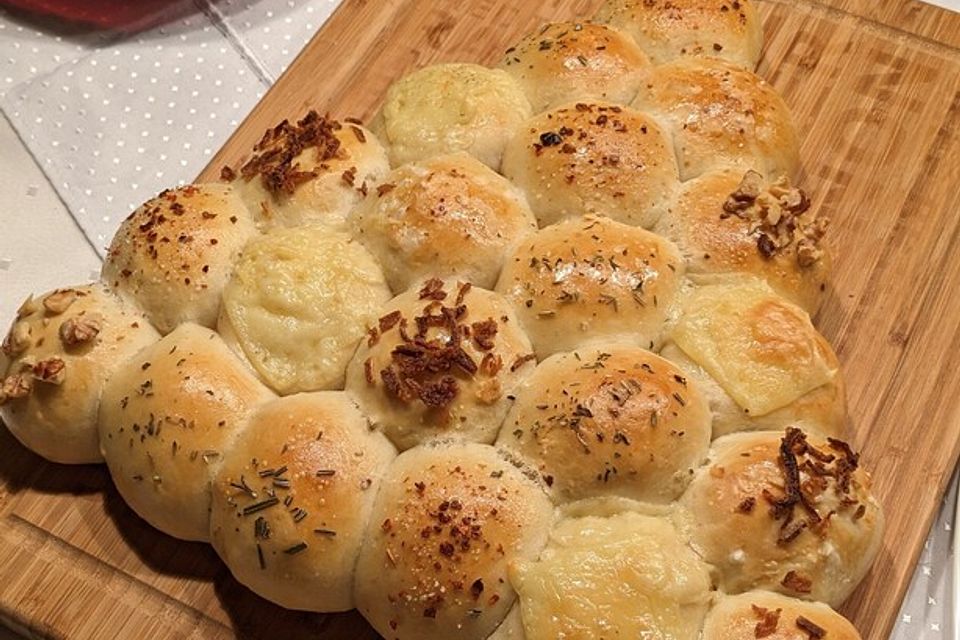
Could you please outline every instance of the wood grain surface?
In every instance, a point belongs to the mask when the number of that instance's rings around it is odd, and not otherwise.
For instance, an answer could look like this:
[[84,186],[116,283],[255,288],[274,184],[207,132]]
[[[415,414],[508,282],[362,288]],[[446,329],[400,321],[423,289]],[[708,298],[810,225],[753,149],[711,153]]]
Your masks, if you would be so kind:
[[[802,184],[833,221],[828,240],[836,259],[831,294],[816,322],[837,349],[847,379],[853,441],[861,449],[888,517],[884,548],[869,577],[844,608],[867,640],[887,638],[960,448],[960,264],[960,16],[917,2],[845,0],[783,2],[760,0],[767,41],[760,71],[786,98],[804,135]],[[20,447],[5,429],[0,429],[0,618],[30,636],[84,638],[376,638],[357,614],[312,615],[286,611],[259,599],[234,581],[208,545],[182,543],[157,533],[133,515],[114,490],[104,467],[65,467],[49,464]],[[590,16],[598,0],[555,0],[542,2],[421,0],[347,0],[228,142],[201,177],[213,180],[223,164],[238,162],[266,127],[315,107],[340,116],[370,117],[388,83],[407,70],[432,62],[454,60],[490,63],[524,32],[546,20]]]

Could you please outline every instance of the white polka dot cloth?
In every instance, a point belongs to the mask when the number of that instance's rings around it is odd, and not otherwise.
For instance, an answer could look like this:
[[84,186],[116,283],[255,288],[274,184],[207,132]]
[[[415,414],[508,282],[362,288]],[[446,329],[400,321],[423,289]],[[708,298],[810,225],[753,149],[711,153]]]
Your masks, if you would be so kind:
[[[0,107],[91,245],[101,256],[119,222],[138,204],[166,187],[191,180],[339,4],[338,0],[171,0],[165,8],[180,19],[135,34],[77,29],[0,8]],[[955,477],[945,504],[931,532],[892,637],[896,640],[927,640],[956,637],[950,607],[953,552],[950,543],[957,483]],[[4,283],[4,274],[20,273],[2,253],[11,247],[0,239],[0,290],[24,289],[27,283]],[[80,233],[64,229],[54,241],[66,260],[75,257],[64,245],[83,247]],[[82,248],[89,255],[83,263],[95,277],[97,264],[88,249]],[[37,193],[37,186],[29,186],[20,200],[31,201]],[[939,5],[957,4],[960,0],[936,0]],[[37,224],[50,218],[38,211]]]

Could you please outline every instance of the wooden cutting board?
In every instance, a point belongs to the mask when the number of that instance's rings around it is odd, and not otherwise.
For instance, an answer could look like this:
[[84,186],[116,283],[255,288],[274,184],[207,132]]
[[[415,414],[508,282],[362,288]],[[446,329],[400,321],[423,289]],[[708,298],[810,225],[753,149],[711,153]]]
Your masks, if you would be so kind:
[[[830,297],[816,322],[838,350],[847,377],[853,436],[889,517],[883,550],[869,577],[844,609],[868,640],[887,639],[960,447],[960,122],[960,16],[914,1],[840,0],[782,2],[761,0],[767,42],[760,71],[786,98],[804,135],[802,184],[834,222],[829,238],[837,266]],[[64,467],[47,463],[19,446],[5,429],[0,429],[0,618],[30,635],[81,638],[376,638],[357,614],[311,615],[282,610],[258,598],[234,581],[209,546],[179,542],[156,532],[133,515],[113,488],[104,467]],[[490,63],[522,34],[545,20],[590,16],[599,0],[502,1],[404,0],[346,0],[200,177],[213,180],[224,163],[236,163],[267,127],[313,107],[341,116],[370,117],[389,82],[411,68],[446,59]]]

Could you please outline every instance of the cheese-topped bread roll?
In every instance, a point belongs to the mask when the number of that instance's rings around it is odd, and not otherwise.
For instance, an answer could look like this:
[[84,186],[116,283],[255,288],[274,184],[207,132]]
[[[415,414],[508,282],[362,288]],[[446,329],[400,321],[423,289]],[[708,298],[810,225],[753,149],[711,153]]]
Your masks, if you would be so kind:
[[762,25],[752,0],[606,0],[595,16],[596,21],[617,26],[630,34],[656,65],[684,56],[706,56],[726,59],[748,68],[755,68],[759,60],[763,42]]
[[272,397],[215,333],[197,325],[185,323],[168,335],[123,363],[109,379],[104,389],[99,416],[100,447],[117,489],[128,505],[147,522],[169,535],[186,540],[208,541],[211,499],[210,480],[225,452],[233,443],[250,411],[257,405]]
[[346,234],[321,225],[306,226],[275,230],[250,242],[245,248],[224,291],[218,328],[227,343],[246,358],[264,381],[280,394],[343,387],[345,369],[361,338],[375,322],[381,307],[392,297],[381,270],[372,254]]
[[381,635],[388,638],[421,640],[457,638],[481,640],[487,638],[507,614],[516,597],[506,577],[510,562],[534,559],[544,546],[553,516],[552,506],[541,487],[491,446],[473,443],[437,443],[413,449],[400,455],[388,469],[376,499],[370,525],[356,568],[356,599],[358,609]]
[[140,311],[111,292],[103,285],[98,283],[55,290],[36,298],[31,297],[22,305],[2,345],[3,356],[10,359],[0,370],[0,416],[13,435],[29,449],[50,460],[63,463],[89,463],[102,461],[97,430],[97,417],[103,384],[123,362],[160,337]]
[[162,334],[168,333],[182,322],[193,322],[209,327],[215,327],[222,292],[241,248],[257,231],[251,215],[232,186],[216,184],[198,184],[165,191],[142,205],[122,223],[111,243],[102,271],[102,279],[122,295],[131,298],[139,305]]
[[598,213],[625,223],[651,227],[666,208],[678,183],[678,169],[670,139],[653,118],[633,109],[606,102],[577,102],[544,112],[525,122],[506,146],[502,172],[525,192],[529,204],[541,225],[545,226],[567,218],[578,218],[587,213]]
[[261,227],[285,226],[289,227],[312,223],[320,223],[343,231],[346,215],[383,177],[389,169],[386,151],[374,135],[357,120],[338,121],[311,111],[294,125],[285,120],[267,131],[254,148],[252,157],[237,170],[227,167],[220,173],[223,179],[231,182],[243,199]]
[[709,464],[698,471],[682,500],[690,515],[689,533],[697,553],[716,568],[721,588],[732,594],[758,588],[839,606],[863,578],[880,549],[883,519],[879,504],[870,493],[871,479],[859,466],[858,456],[841,440],[809,435],[791,426],[785,431],[730,434],[713,442]]
[[706,58],[686,58],[648,69],[632,107],[648,112],[669,126],[678,160],[681,180],[686,180],[723,165],[735,164],[745,169],[756,169],[768,176],[795,175],[799,164],[799,142],[791,113],[780,95],[767,83],[751,71],[725,61]]
[[681,255],[670,241],[650,232],[598,216],[565,221],[543,229],[519,244],[507,258],[496,289],[511,302],[541,359],[555,352],[572,350],[592,341],[609,341],[615,339],[651,349],[659,345],[665,321],[671,313],[680,288],[684,269]]
[[526,640],[554,640],[558,638],[669,638],[696,640],[711,597],[711,583],[708,568],[682,540],[668,520],[626,511],[610,517],[589,516],[561,521],[551,533],[548,545],[536,562],[515,561],[511,567],[510,580],[518,592]]
[[440,436],[454,437],[488,443],[493,441],[509,407],[509,397],[535,364],[530,344],[507,301],[495,293],[464,283],[431,279],[396,297],[383,307],[383,313],[367,339],[362,341],[347,370],[347,389],[356,395],[361,407],[374,423],[401,450]]
[[466,63],[444,63],[421,68],[395,81],[388,89],[382,105],[371,126],[387,148],[391,164],[395,166],[455,151],[466,151],[491,168],[498,169],[506,140],[517,126],[532,114],[530,103],[514,79],[504,71]]
[[849,621],[825,604],[817,602],[809,602],[767,591],[751,591],[740,595],[730,596],[721,596],[705,618],[701,640],[755,640],[762,637],[771,640],[807,640],[823,638],[829,640],[861,640],[861,636]]
[[650,64],[647,56],[627,34],[608,26],[586,22],[559,22],[547,24],[531,33],[507,50],[499,66],[513,76],[523,89],[535,112],[573,100],[601,100],[626,104],[635,97],[641,78],[640,70]]
[[769,182],[756,172],[728,168],[705,174],[682,185],[677,199],[657,223],[654,230],[674,241],[684,256],[689,276],[697,283],[709,283],[724,279],[729,274],[748,274],[763,278],[778,293],[814,315],[823,299],[832,261],[822,241],[829,220],[810,207],[810,200],[784,176]]
[[286,608],[325,612],[353,609],[353,577],[355,564],[382,476],[396,452],[383,435],[368,430],[364,416],[346,394],[335,391],[293,395],[264,404],[253,414],[232,447],[228,448],[213,483],[211,542],[236,579],[265,598]]
[[610,344],[597,348],[557,354],[541,362],[517,392],[517,398],[500,431],[497,444],[519,451],[541,474],[553,498],[559,502],[591,497],[618,496],[656,503],[667,503],[678,497],[688,483],[695,468],[705,459],[711,436],[711,416],[707,401],[693,380],[688,381],[674,365],[652,353],[630,345]]
[[458,277],[482,287],[493,288],[502,265],[508,245],[536,229],[536,222],[521,192],[504,178],[466,153],[459,152],[401,166],[391,172],[377,189],[370,192],[364,202],[351,213],[350,222],[355,234],[380,260],[389,284],[394,291],[402,291],[428,277]]

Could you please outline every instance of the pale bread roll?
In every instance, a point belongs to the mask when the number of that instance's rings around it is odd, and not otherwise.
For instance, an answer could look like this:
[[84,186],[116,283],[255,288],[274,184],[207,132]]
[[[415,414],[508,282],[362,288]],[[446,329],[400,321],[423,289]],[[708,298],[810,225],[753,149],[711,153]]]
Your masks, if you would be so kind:
[[829,221],[812,208],[803,190],[793,187],[784,175],[774,181],[767,181],[757,172],[728,168],[707,173],[683,184],[676,200],[654,227],[654,231],[673,240],[684,256],[689,277],[698,284],[722,281],[728,274],[746,274],[763,278],[778,293],[814,315],[824,298],[831,267],[830,255],[821,241]]
[[510,301],[532,341],[539,359],[560,351],[569,351],[593,342],[619,340],[649,349],[658,347],[666,321],[671,314],[680,290],[684,268],[680,253],[669,240],[642,229],[597,216],[568,220],[543,229],[517,245],[504,264],[496,290]]
[[473,443],[436,442],[402,453],[386,472],[356,568],[356,602],[359,610],[383,637],[422,640],[456,638],[484,640],[502,623],[516,597],[506,577],[509,564],[519,560],[534,560],[544,545],[554,512],[541,487],[491,446]]
[[628,224],[650,228],[665,210],[678,184],[676,158],[668,135],[653,118],[636,110],[607,102],[580,102],[561,106],[540,114],[523,124],[505,148],[502,173],[523,190],[541,226],[591,213],[600,214]]
[[119,493],[133,510],[154,527],[178,539],[208,541],[211,499],[210,480],[228,448],[233,444],[251,410],[273,396],[236,357],[214,331],[186,322],[168,335],[123,363],[108,381],[104,389],[99,417],[99,430],[101,451]]
[[540,473],[553,499],[558,502],[605,496],[617,496],[665,505],[681,495],[695,470],[706,457],[711,435],[711,416],[707,401],[694,381],[688,381],[674,365],[652,353],[633,346],[615,343],[554,355],[541,362],[516,393],[517,398],[500,431],[496,444],[516,451]]
[[698,382],[709,398],[714,418],[713,437],[744,430],[779,429],[789,424],[828,435],[839,436],[844,432],[846,409],[843,378],[836,355],[824,337],[813,327],[807,314],[800,308],[776,295],[764,281],[740,277],[726,283],[700,286],[684,298],[678,319],[670,331],[670,337],[660,354],[682,369],[689,378]]
[[292,609],[327,612],[352,609],[354,567],[383,473],[397,453],[383,435],[369,431],[364,417],[346,393],[331,391],[290,396],[267,403],[256,410],[226,454],[213,482],[211,543],[237,580],[274,603]]
[[721,589],[733,594],[753,589],[766,589],[801,598],[822,601],[835,607],[841,604],[865,576],[881,546],[883,518],[879,503],[872,497],[870,476],[858,467],[858,456],[842,441],[822,438],[791,427],[784,431],[730,434],[713,442],[709,464],[699,470],[681,502],[687,508],[692,544],[704,560],[715,567]]
[[706,58],[685,58],[648,69],[632,106],[653,116],[668,127],[676,151],[681,179],[687,180],[712,169],[734,164],[744,169],[755,169],[770,177],[784,175],[794,177],[799,167],[799,141],[791,113],[781,96],[765,81],[749,70],[721,60]]
[[448,437],[488,443],[493,441],[509,407],[511,394],[534,367],[535,361],[530,344],[507,301],[497,294],[465,283],[432,279],[399,295],[383,307],[383,313],[368,339],[362,341],[347,370],[346,388],[356,396],[361,407],[378,429],[382,430],[399,449],[403,450],[437,437]]
[[350,225],[357,238],[379,258],[389,284],[394,291],[402,291],[428,277],[457,277],[487,289],[494,286],[509,245],[536,230],[536,222],[521,192],[508,181],[466,153],[459,152],[404,165],[392,171],[350,216]]
[[629,35],[609,26],[585,22],[556,22],[544,25],[526,36],[506,51],[498,66],[512,75],[523,89],[535,112],[573,100],[601,100],[623,104],[629,103],[636,94],[641,80],[641,70],[650,64],[648,58]]
[[162,334],[167,334],[182,322],[193,322],[208,327],[216,326],[220,297],[236,259],[244,244],[258,232],[251,215],[232,186],[217,184],[198,184],[165,191],[143,204],[122,223],[111,243],[102,271],[102,279],[112,288],[135,301]]
[[252,158],[235,170],[226,167],[220,176],[232,183],[262,228],[278,226],[291,227],[306,224],[321,223],[338,230],[345,230],[346,215],[388,172],[389,164],[385,150],[375,135],[356,120],[339,121],[311,111],[294,125],[286,120],[268,130],[254,148]]
[[809,602],[767,591],[751,591],[740,595],[721,596],[705,618],[701,640],[754,640],[761,638],[772,640],[809,640],[813,638],[824,638],[828,640],[861,640],[861,636],[849,621],[825,604],[817,602]]
[[342,232],[334,231],[323,225],[314,224],[287,229],[277,229],[255,239],[246,245],[224,290],[218,328],[225,341],[249,362],[265,383],[280,394],[326,389],[343,389],[345,368],[362,337],[375,322],[381,307],[392,297],[381,270],[374,257],[360,244]]
[[595,16],[595,21],[619,27],[631,35],[656,65],[684,56],[708,56],[726,59],[750,69],[755,68],[759,60],[763,43],[763,33],[761,21],[752,0],[606,0]]
[[711,583],[708,568],[684,542],[668,520],[627,511],[608,517],[589,516],[562,520],[551,533],[550,541],[538,561],[516,561],[511,565],[510,580],[518,592],[526,640],[554,640],[558,638],[672,638],[696,640],[711,597]]
[[531,107],[523,92],[512,77],[504,71],[467,63],[442,63],[421,68],[390,84],[380,110],[370,126],[387,148],[391,164],[395,166],[457,151],[466,151],[494,170],[499,169],[505,143],[516,127],[531,115]]
[[101,393],[106,381],[121,364],[140,350],[159,339],[159,335],[140,311],[122,300],[100,283],[59,289],[28,300],[21,307],[3,343],[2,353],[9,361],[0,371],[0,416],[13,435],[30,450],[52,461],[63,463],[86,463],[101,462],[97,424]]

